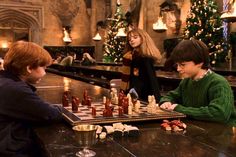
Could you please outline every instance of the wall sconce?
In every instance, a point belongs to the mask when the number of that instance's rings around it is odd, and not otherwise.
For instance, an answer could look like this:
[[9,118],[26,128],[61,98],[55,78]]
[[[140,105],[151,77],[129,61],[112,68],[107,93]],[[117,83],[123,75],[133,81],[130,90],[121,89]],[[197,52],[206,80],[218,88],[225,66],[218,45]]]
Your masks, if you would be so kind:
[[96,25],[97,29],[96,27],[97,32],[95,36],[93,38],[94,41],[100,41],[102,39],[99,33],[100,28],[99,30],[100,26],[101,27],[97,22],[97,27]]
[[220,18],[223,20],[225,20],[227,22],[236,22],[236,4],[235,0],[229,0],[227,5],[229,6],[230,4],[231,8],[231,9],[223,13]]
[[156,21],[153,25],[153,30],[163,32],[161,31],[166,31],[168,29],[166,25],[163,21],[162,11],[160,8],[160,14],[158,18],[157,23]]
[[95,36],[93,38],[94,41],[100,41],[102,39],[98,31]]
[[65,26],[63,29],[64,36],[63,39],[64,43],[67,45],[72,42],[72,40],[70,36],[70,26]]
[[119,28],[118,30],[118,34],[117,32],[116,37],[126,37],[127,36],[125,32],[125,28]]
[[102,38],[99,33],[99,32],[103,27],[104,29],[106,25],[104,21],[98,21],[96,25],[96,29],[97,33],[96,34],[92,39],[95,41],[100,41]]

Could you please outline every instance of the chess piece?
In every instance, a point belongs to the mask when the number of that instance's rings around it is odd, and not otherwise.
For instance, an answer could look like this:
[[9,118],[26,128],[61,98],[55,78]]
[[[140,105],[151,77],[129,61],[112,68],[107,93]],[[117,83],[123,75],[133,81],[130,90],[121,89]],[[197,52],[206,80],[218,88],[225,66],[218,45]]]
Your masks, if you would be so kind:
[[90,107],[91,105],[91,98],[89,96],[86,101],[86,105]]
[[68,107],[69,105],[69,97],[68,99],[67,95],[63,95],[62,98],[62,103],[63,107]]
[[103,96],[103,104],[107,103],[106,102],[106,96]]
[[86,100],[88,95],[88,91],[86,90],[84,90],[83,96],[84,100]]
[[78,113],[78,106],[77,102],[76,97],[72,96],[72,112],[76,113],[77,111]]
[[153,96],[149,95],[148,98],[147,112],[150,113],[156,113],[156,109],[157,109],[156,105],[156,101],[154,96],[152,95]]
[[118,104],[117,98],[118,99],[117,93],[117,89],[113,88],[112,87],[110,95],[111,97],[111,103],[114,104]]
[[123,109],[124,108],[120,107],[118,109],[118,114],[119,116],[123,116]]
[[140,112],[140,108],[141,104],[139,100],[137,100],[134,106],[134,108],[135,112],[139,113]]
[[124,113],[124,114],[128,114],[128,105],[129,107],[128,102],[128,98],[126,97],[124,97],[122,104],[123,109]]
[[69,91],[65,91],[64,90],[63,95],[66,95],[69,99],[70,93]]
[[79,107],[80,105],[80,99],[77,97],[75,97],[76,102]]
[[88,94],[87,90],[84,90],[83,96],[82,105],[87,105],[88,95]]
[[118,98],[118,105],[121,106],[122,106],[123,100],[125,96],[123,92],[120,92]]
[[110,107],[106,108],[103,110],[103,117],[112,117],[113,116],[112,111]]
[[93,117],[96,116],[96,108],[94,107],[92,107],[92,115]]
[[127,94],[128,102],[128,114],[131,115],[132,115],[133,106],[132,99],[130,94]]

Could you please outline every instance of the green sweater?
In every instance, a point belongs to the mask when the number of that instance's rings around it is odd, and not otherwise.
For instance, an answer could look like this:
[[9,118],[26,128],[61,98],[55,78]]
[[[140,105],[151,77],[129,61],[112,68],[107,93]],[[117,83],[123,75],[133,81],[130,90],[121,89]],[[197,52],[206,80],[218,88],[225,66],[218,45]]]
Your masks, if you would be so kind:
[[213,72],[200,79],[201,80],[195,81],[189,78],[183,79],[175,90],[171,91],[165,96],[162,97],[159,104],[169,101],[173,103],[177,103],[178,105],[174,110],[185,114],[190,117],[201,120],[218,121],[216,122],[231,123],[236,124],[236,110],[234,104],[234,100],[232,90],[229,84],[225,78]]

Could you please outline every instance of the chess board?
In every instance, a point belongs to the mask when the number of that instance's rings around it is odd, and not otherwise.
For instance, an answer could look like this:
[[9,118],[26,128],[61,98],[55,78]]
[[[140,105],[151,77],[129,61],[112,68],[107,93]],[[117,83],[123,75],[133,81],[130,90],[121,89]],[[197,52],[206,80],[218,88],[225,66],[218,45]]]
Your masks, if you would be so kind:
[[134,112],[130,115],[126,114],[124,114],[120,116],[118,113],[118,106],[116,105],[112,105],[114,106],[113,115],[112,117],[105,117],[103,116],[104,104],[101,103],[103,102],[93,102],[91,106],[95,107],[96,109],[96,116],[92,116],[92,108],[87,106],[82,106],[81,104],[78,108],[78,112],[74,113],[73,111],[72,113],[72,109],[71,105],[63,108],[63,115],[66,120],[72,125],[83,124],[81,123],[98,124],[105,124],[119,122],[123,122],[144,121],[151,120],[164,119],[177,118],[186,117],[184,114],[173,111],[169,111],[158,108],[157,109],[155,113],[149,113],[147,112],[147,108],[145,104],[141,103],[141,106],[139,112],[132,111]]

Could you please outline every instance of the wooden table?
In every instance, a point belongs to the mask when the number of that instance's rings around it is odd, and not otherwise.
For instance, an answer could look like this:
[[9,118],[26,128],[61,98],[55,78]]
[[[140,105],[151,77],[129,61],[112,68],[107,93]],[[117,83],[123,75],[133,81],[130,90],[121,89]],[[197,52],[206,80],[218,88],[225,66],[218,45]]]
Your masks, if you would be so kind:
[[[138,127],[140,130],[140,136],[135,138],[130,137],[114,138],[112,136],[108,136],[105,140],[98,140],[96,144],[90,148],[97,153],[96,157],[130,157],[134,156],[143,157],[155,156],[166,157],[189,157],[187,156],[196,157],[214,157],[218,156],[227,157],[236,157],[236,128],[223,124],[199,121],[184,118],[183,120],[187,125],[186,131],[182,132],[167,132],[160,127],[161,122],[160,120],[144,122],[136,122],[131,124]],[[70,125],[66,122],[62,122],[48,126],[43,126],[35,127],[35,131],[45,150],[45,155],[52,157],[75,157],[75,152],[82,149],[76,140],[75,135]],[[73,80],[52,74],[48,74],[41,82],[38,86],[38,94],[44,99],[52,103],[58,103],[61,101],[61,97],[63,90],[69,88],[75,95],[80,97],[83,90],[86,89],[91,93],[93,93],[94,100],[101,100],[101,95],[106,95],[109,91],[106,89],[79,81]]]

